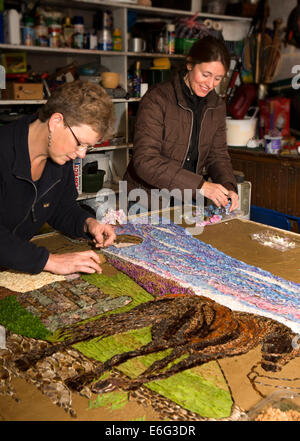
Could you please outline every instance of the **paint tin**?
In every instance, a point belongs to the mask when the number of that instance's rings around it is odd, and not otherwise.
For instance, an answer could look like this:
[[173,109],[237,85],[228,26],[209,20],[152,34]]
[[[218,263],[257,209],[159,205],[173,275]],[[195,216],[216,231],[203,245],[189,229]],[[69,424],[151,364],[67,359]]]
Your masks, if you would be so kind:
[[276,154],[280,153],[282,136],[272,137],[268,135],[266,135],[264,136],[265,142],[265,149],[266,153],[272,154]]

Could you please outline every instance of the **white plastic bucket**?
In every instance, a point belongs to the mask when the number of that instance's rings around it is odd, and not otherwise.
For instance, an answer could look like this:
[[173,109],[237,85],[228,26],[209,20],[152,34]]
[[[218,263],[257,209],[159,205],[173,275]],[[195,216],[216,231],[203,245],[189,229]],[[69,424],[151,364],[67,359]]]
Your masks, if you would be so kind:
[[230,117],[226,117],[227,135],[227,142],[228,146],[238,147],[241,146],[247,146],[248,141],[256,135],[257,118],[250,119],[250,117],[239,120],[237,119],[233,119]]

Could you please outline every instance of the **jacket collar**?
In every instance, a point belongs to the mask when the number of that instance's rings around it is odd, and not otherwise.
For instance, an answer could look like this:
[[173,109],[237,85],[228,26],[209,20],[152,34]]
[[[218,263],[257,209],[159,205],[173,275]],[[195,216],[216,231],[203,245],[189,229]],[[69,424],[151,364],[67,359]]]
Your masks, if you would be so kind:
[[[21,118],[17,120],[14,133],[14,164],[12,171],[16,177],[22,178],[28,180],[32,181],[31,174],[31,166],[28,147],[28,137],[29,127],[30,123],[37,119],[37,115],[30,115]],[[63,173],[63,167],[56,164],[49,159],[48,160],[43,174],[48,182],[50,183],[62,177]]]
[[[178,104],[183,106],[187,108],[188,104],[184,95],[180,82],[180,78],[181,72],[177,72],[172,80],[174,89]],[[207,95],[206,104],[207,107],[214,108],[218,107],[221,104],[222,100],[215,91],[216,90],[213,90]]]

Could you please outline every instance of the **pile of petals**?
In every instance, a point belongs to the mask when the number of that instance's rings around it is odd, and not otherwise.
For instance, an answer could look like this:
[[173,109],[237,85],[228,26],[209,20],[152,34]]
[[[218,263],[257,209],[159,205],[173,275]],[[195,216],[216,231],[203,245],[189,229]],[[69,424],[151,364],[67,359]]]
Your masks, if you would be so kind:
[[123,210],[117,210],[109,209],[105,214],[103,218],[101,219],[101,223],[109,224],[114,225],[120,224],[121,225],[127,223],[127,217],[124,212]]

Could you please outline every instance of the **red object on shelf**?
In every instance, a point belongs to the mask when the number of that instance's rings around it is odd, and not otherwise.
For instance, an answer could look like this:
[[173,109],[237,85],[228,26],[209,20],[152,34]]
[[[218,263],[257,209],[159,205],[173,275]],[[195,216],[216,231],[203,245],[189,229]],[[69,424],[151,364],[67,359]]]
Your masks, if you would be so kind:
[[6,75],[6,79],[9,80],[15,80],[20,83],[25,83],[27,80],[29,76],[28,77],[28,73],[7,73]]
[[281,133],[282,136],[289,136],[290,130],[290,99],[283,97],[274,97],[263,100],[259,100],[259,105],[260,113],[259,124],[261,131],[261,136],[268,134],[270,130],[274,129],[278,129]]
[[247,112],[251,106],[257,98],[257,86],[253,84],[243,84],[239,86],[233,97],[228,105],[228,112],[231,117],[235,119],[243,119],[247,113]]
[[110,140],[108,139],[109,140],[105,140],[100,143],[96,143],[94,146],[94,148],[98,148],[105,147],[110,145]]

